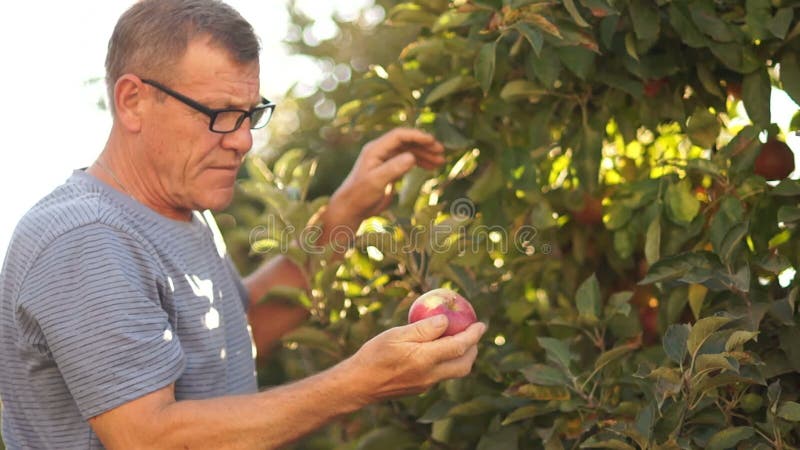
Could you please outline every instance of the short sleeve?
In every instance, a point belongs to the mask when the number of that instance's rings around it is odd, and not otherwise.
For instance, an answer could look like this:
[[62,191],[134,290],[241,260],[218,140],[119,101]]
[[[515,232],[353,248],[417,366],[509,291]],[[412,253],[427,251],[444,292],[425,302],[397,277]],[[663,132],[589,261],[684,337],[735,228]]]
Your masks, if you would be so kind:
[[123,232],[101,224],[92,224],[77,228],[61,236],[42,253],[28,272],[18,300],[18,319],[30,342],[44,342],[46,350],[57,366],[70,393],[75,400],[82,416],[87,419],[169,385],[178,379],[185,367],[185,358],[179,340],[161,303],[162,274],[154,259],[135,238]]

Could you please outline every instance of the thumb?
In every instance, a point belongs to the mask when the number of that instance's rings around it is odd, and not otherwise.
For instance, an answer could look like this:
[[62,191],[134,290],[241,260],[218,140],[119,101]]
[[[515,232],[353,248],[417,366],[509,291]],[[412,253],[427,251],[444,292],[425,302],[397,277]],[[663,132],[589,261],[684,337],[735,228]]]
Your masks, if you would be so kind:
[[410,325],[411,331],[410,340],[414,342],[427,342],[432,341],[440,337],[446,330],[449,323],[448,318],[442,314],[437,315],[420,320]]
[[374,176],[383,183],[388,183],[396,181],[412,168],[416,164],[416,159],[412,153],[408,152],[404,152],[389,159],[374,170]]

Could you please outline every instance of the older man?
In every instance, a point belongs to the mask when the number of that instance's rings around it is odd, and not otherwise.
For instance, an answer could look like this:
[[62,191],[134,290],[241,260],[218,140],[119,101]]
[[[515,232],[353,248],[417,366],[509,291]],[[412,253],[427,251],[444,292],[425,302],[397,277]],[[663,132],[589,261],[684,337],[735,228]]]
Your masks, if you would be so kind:
[[[114,120],[107,146],[89,169],[75,171],[66,183],[40,201],[18,224],[0,278],[0,396],[3,402],[3,435],[8,449],[135,448],[273,448],[288,443],[341,415],[387,397],[420,392],[441,380],[469,373],[485,326],[477,323],[459,335],[438,339],[448,325],[442,316],[389,330],[370,340],[356,354],[328,370],[292,384],[257,393],[252,345],[265,349],[306,318],[306,310],[257,302],[274,285],[306,286],[300,271],[286,259],[277,258],[242,281],[230,262],[210,214],[200,212],[224,208],[232,199],[237,170],[252,144],[251,129],[266,125],[274,106],[259,95],[259,45],[250,25],[227,5],[213,0],[142,0],[121,16],[108,46],[107,78]],[[346,182],[334,194],[323,220],[325,228],[356,227],[364,217],[386,207],[388,199],[384,188],[416,164],[431,168],[443,163],[442,146],[430,136],[415,130],[397,129],[366,145]],[[248,315],[254,332],[248,334]]]

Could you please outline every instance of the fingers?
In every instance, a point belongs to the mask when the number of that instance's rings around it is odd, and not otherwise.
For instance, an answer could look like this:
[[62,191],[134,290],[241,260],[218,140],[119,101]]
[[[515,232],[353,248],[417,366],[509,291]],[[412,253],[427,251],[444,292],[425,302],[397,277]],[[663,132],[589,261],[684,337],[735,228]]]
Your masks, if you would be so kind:
[[471,325],[464,331],[455,335],[442,338],[435,341],[430,344],[428,350],[434,355],[434,359],[441,362],[460,358],[467,353],[470,348],[475,347],[483,335],[486,331],[486,325],[480,322]]
[[433,341],[440,337],[445,331],[448,325],[448,320],[446,316],[442,315],[436,315],[405,326],[398,327],[397,329],[402,336],[402,339],[408,342],[412,342],[421,343]]
[[398,154],[404,152],[411,152],[417,159],[419,163],[427,165],[439,161],[440,165],[444,160],[443,156],[444,150],[444,146],[431,135],[420,130],[408,128],[396,128],[374,140],[367,144],[364,148],[365,152],[371,156],[377,158],[382,161],[386,161]]
[[405,152],[395,156],[374,169],[372,176],[376,182],[384,186],[389,183],[396,181],[411,169],[416,162],[414,156],[410,153]]
[[463,355],[457,358],[449,360],[439,364],[434,371],[434,376],[439,380],[464,377],[470,374],[478,353],[477,345],[468,348]]

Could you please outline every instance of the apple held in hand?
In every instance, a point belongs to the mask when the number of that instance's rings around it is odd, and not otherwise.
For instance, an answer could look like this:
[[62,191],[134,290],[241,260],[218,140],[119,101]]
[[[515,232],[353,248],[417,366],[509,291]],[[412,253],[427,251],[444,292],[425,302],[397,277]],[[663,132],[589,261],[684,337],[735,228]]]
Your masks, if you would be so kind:
[[410,307],[408,319],[410,324],[434,315],[443,314],[448,318],[449,324],[446,330],[442,336],[449,336],[457,334],[464,330],[477,320],[475,312],[471,304],[463,297],[457,293],[448,289],[442,288],[438,288],[427,292],[416,299]]

